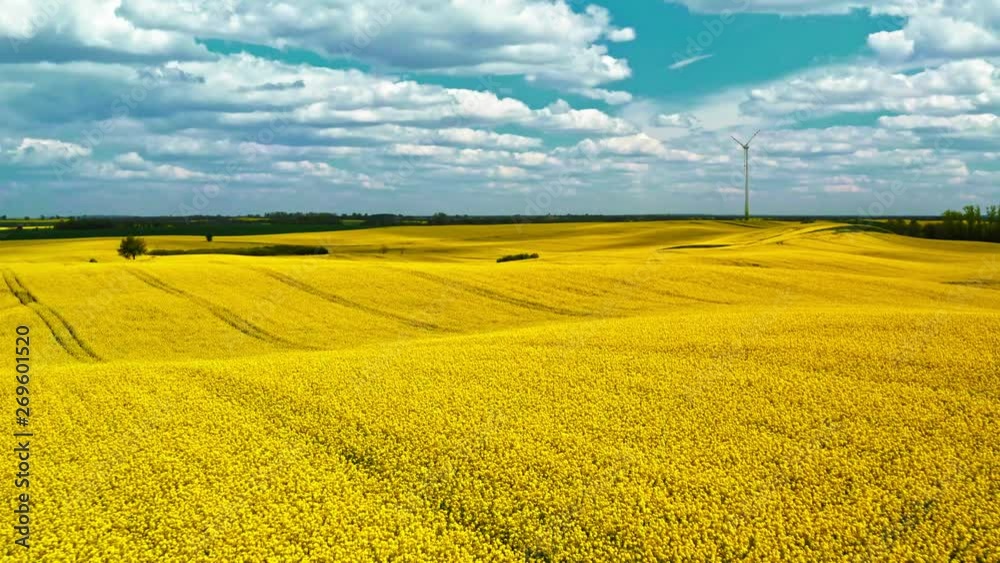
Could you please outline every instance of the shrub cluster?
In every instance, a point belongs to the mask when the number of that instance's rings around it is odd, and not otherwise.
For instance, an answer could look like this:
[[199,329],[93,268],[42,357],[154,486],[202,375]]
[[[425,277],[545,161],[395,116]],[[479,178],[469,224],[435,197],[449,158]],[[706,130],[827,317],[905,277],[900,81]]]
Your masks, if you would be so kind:
[[522,253],[520,254],[503,256],[495,261],[499,263],[514,261],[534,259],[538,259],[540,254],[534,253],[529,254],[527,253]]

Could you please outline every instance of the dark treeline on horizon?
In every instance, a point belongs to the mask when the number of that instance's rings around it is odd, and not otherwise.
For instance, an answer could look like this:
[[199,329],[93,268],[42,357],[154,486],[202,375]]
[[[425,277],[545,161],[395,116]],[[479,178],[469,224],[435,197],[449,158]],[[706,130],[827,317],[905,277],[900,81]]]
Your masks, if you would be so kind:
[[1000,205],[986,206],[985,214],[979,205],[967,205],[962,211],[948,210],[931,222],[915,219],[891,218],[880,225],[897,234],[914,237],[947,240],[959,240],[993,242],[1000,242]]
[[[0,232],[0,238],[26,239],[153,235],[236,236],[371,228],[397,226],[540,224],[586,222],[615,222],[701,220],[744,221],[741,215],[709,214],[624,214],[616,215],[594,214],[536,215],[452,215],[441,213],[430,215],[409,215],[388,213],[270,212],[238,216],[200,215],[183,217],[171,216],[84,215],[73,217],[50,217],[44,224],[52,228],[23,228],[42,224],[39,220],[0,217],[8,229]],[[987,206],[985,214],[979,206],[967,206],[961,211],[948,210],[939,216],[925,215],[862,218],[839,215],[760,215],[751,220],[771,220],[809,222],[827,220],[875,226],[901,235],[938,239],[1000,242],[1000,206]]]

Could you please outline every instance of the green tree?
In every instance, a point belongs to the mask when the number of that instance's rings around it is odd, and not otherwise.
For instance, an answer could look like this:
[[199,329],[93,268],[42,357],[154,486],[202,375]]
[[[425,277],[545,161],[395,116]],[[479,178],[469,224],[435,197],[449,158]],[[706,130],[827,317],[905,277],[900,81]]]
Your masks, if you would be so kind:
[[967,240],[980,240],[984,237],[981,236],[980,224],[982,220],[982,215],[981,208],[977,205],[968,205],[963,208],[963,216],[965,223],[965,232]]
[[145,239],[129,235],[122,239],[117,253],[124,258],[134,260],[138,256],[146,254],[147,250]]
[[448,215],[442,212],[437,212],[429,219],[429,224],[434,225],[447,225],[450,221]]
[[987,232],[987,240],[995,242],[1000,242],[1000,205],[991,205],[987,207],[987,225],[985,229]]
[[940,237],[946,239],[961,239],[964,231],[963,222],[963,213],[952,210],[947,210],[942,215],[942,220]]

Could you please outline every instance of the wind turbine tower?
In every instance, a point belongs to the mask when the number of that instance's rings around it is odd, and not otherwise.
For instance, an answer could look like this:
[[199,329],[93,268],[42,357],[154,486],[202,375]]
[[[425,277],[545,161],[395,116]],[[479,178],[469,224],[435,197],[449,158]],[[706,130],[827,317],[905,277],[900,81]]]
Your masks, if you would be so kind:
[[732,137],[735,142],[742,147],[744,154],[745,191],[745,220],[749,221],[750,216],[749,199],[749,154],[750,144],[760,131],[758,130],[746,143],[742,143],[734,137]]

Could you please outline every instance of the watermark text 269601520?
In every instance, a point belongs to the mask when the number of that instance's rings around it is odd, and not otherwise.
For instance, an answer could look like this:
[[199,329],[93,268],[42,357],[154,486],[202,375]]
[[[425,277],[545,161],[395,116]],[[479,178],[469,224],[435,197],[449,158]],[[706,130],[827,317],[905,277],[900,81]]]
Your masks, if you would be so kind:
[[29,548],[30,528],[30,510],[31,504],[28,490],[30,485],[30,439],[33,435],[29,430],[31,413],[30,406],[29,385],[31,376],[30,351],[30,329],[26,326],[17,326],[15,340],[16,401],[15,416],[18,429],[14,433],[16,444],[14,449],[16,469],[14,485],[15,489],[14,530],[17,535],[15,543],[25,548]]

